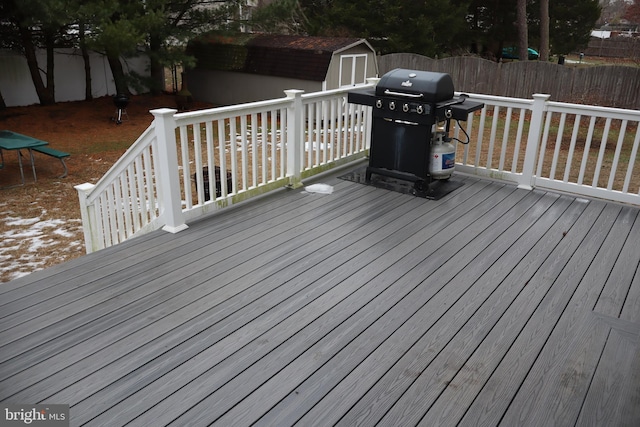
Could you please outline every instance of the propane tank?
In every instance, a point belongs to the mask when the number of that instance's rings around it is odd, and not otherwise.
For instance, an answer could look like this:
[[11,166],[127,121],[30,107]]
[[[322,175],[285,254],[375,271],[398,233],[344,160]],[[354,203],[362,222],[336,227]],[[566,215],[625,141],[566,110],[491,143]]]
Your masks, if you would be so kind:
[[445,140],[446,132],[445,127],[438,124],[432,137],[431,150],[430,175],[435,179],[449,179],[454,172],[455,162],[455,146]]

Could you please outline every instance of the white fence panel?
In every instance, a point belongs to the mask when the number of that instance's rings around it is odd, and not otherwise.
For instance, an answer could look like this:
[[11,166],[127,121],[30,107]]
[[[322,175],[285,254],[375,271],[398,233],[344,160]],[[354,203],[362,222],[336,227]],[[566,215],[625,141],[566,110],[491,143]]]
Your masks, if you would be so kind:
[[[8,50],[0,49],[0,90],[7,106],[21,106],[38,104],[39,100],[33,84],[25,56]],[[55,98],[57,102],[85,100],[85,79],[84,62],[79,50],[70,48],[55,49],[54,59],[55,69]],[[115,85],[109,64],[105,56],[96,52],[90,52],[92,96],[97,97],[116,94]],[[121,60],[126,73],[134,72],[140,75],[148,75],[148,59],[145,55]],[[40,48],[37,52],[37,59],[41,69],[46,69],[46,52]],[[42,74],[43,81],[46,81],[43,72]]]

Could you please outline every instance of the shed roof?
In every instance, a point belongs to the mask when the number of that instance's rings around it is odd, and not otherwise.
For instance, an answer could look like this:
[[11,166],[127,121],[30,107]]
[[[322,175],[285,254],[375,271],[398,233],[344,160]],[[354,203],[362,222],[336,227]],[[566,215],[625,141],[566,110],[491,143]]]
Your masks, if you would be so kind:
[[317,81],[324,81],[333,55],[363,43],[373,54],[373,49],[365,39],[353,38],[319,37],[284,35],[252,34],[243,34],[235,36],[227,36],[215,33],[209,33],[191,41],[187,50],[197,58],[199,68],[242,72]]

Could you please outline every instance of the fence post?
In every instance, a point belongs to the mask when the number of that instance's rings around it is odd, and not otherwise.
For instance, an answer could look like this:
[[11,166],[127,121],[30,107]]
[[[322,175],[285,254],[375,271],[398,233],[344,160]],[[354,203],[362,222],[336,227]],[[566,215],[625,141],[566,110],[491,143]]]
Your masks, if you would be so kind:
[[292,101],[287,108],[287,134],[286,138],[287,166],[286,173],[289,178],[289,186],[292,188],[298,188],[302,186],[302,159],[304,144],[303,108],[302,99],[303,90],[294,90],[284,90],[288,99]]
[[73,187],[78,191],[81,218],[83,229],[85,244],[85,252],[88,254],[100,249],[96,244],[95,248],[93,244],[99,242],[99,236],[97,236],[97,232],[95,220],[95,205],[87,205],[87,197],[91,191],[95,188],[95,185],[89,183],[85,183]]
[[521,177],[519,178],[518,187],[523,189],[532,190],[534,185],[534,173],[537,159],[538,151],[541,141],[542,130],[547,101],[551,96],[547,94],[534,94],[533,99],[532,112],[527,140],[527,144],[525,153],[523,169]]
[[176,124],[174,117],[176,109],[162,108],[149,111],[155,118],[153,125],[158,149],[158,170],[156,176],[159,187],[158,191],[159,195],[160,213],[165,224],[162,229],[172,233],[176,233],[187,228],[182,210],[182,206],[180,186],[180,179],[178,169],[177,144],[175,132]]

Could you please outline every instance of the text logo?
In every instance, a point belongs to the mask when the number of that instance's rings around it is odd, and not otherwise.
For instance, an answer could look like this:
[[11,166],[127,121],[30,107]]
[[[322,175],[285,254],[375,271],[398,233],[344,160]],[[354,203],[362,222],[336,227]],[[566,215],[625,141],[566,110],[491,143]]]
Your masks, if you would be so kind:
[[69,405],[62,405],[56,404],[49,405],[45,404],[33,405],[11,404],[3,404],[0,408],[0,427],[23,426],[48,427],[69,427]]

